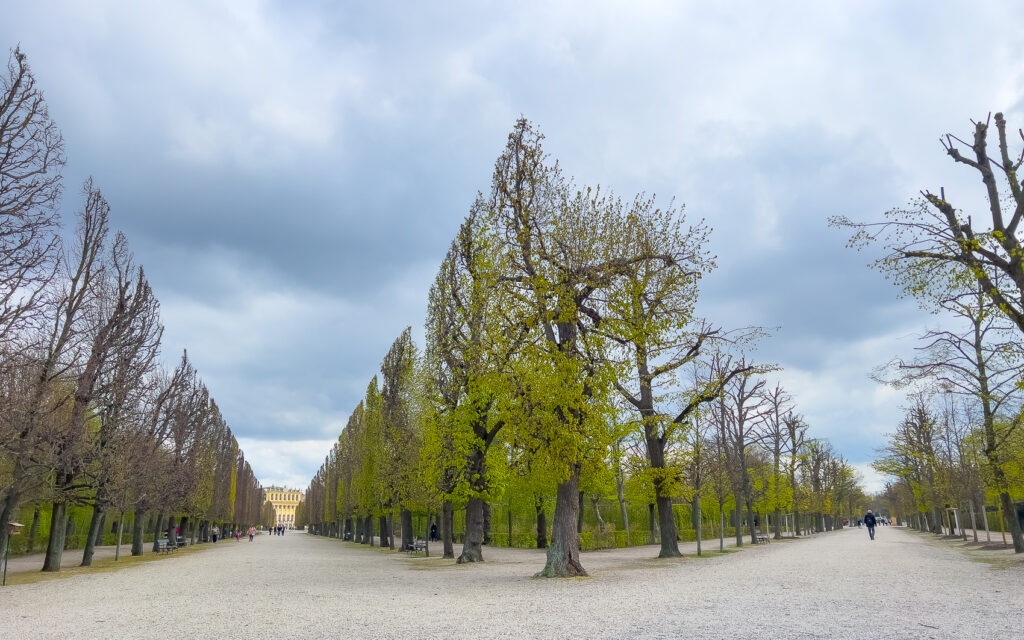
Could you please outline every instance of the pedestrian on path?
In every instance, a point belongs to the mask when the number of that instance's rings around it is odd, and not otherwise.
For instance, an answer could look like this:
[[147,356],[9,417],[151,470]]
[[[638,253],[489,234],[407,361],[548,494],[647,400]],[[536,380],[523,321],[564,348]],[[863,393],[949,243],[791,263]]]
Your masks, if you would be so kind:
[[867,527],[869,534],[871,540],[874,540],[875,533],[876,519],[874,515],[869,508],[863,519],[864,523]]
[[249,541],[252,542],[254,538],[256,531],[255,527],[251,526],[248,530]]

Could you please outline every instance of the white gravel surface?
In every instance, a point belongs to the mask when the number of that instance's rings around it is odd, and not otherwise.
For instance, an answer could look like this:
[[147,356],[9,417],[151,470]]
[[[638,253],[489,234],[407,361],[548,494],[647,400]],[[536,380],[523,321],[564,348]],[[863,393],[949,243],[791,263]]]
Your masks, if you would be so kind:
[[568,580],[532,579],[544,562],[542,551],[485,548],[485,564],[461,566],[439,558],[423,558],[291,532],[283,537],[259,536],[254,543],[225,541],[196,554],[171,558],[111,573],[100,573],[0,589],[0,638],[401,638],[800,638],[845,637],[946,638],[1012,637],[1024,618],[1024,565],[999,568],[975,561],[927,536],[892,528],[879,528],[876,541],[855,529],[757,547],[713,558],[658,561],[655,546],[583,554],[583,563],[592,577]]

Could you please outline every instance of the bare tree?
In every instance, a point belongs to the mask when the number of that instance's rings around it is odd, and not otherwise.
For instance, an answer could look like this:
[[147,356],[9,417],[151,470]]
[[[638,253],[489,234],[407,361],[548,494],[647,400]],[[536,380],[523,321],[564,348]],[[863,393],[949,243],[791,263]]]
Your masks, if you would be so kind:
[[[42,477],[51,460],[42,461],[36,456],[43,444],[47,454],[61,448],[60,429],[54,425],[55,414],[70,401],[74,394],[74,382],[68,383],[85,359],[90,347],[88,315],[95,305],[105,267],[102,255],[108,232],[107,219],[108,207],[99,190],[94,188],[91,179],[84,184],[85,205],[79,216],[80,221],[75,253],[61,260],[58,278],[47,291],[48,318],[50,325],[36,336],[24,358],[25,365],[31,367],[30,380],[27,396],[18,406],[19,412],[10,419],[13,427],[2,443],[13,462],[0,517],[0,544],[6,544],[7,526],[23,494],[33,482]],[[60,506],[58,515],[62,523],[64,508]]]
[[13,334],[24,330],[20,325],[39,309],[39,298],[52,273],[59,238],[55,235],[57,208],[60,199],[65,156],[62,134],[50,117],[43,95],[20,48],[15,48],[11,53],[5,74],[0,77],[0,204],[0,347],[13,338]]
[[788,444],[788,433],[784,418],[791,410],[792,399],[779,384],[762,393],[767,406],[762,420],[756,431],[755,437],[772,457],[772,471],[769,480],[769,500],[774,512],[773,517],[774,539],[782,539],[782,529],[783,505],[787,503],[787,489],[791,491],[792,487],[783,487],[782,459]]

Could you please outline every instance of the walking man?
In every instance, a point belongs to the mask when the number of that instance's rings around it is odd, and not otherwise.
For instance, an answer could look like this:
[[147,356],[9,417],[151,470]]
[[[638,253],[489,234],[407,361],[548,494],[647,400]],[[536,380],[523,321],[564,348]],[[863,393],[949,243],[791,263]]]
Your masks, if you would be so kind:
[[867,527],[869,534],[871,540],[874,540],[875,533],[876,519],[874,515],[869,508],[863,519],[864,523]]

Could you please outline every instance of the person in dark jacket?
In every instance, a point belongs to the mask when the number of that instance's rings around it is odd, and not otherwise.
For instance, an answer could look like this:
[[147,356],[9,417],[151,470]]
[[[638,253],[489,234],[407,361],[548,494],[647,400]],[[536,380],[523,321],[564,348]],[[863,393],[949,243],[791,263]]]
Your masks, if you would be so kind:
[[870,508],[865,515],[863,519],[864,523],[867,527],[871,541],[872,539],[873,541],[875,534],[876,519]]

